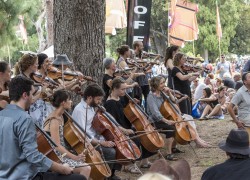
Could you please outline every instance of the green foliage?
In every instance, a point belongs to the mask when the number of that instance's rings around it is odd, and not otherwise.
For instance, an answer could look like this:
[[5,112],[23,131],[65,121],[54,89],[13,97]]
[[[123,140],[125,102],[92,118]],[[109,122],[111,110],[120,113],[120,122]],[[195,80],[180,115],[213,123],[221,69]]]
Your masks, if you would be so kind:
[[[34,51],[35,53],[38,46],[38,40],[34,23],[41,12],[42,8],[42,0],[1,0],[0,3],[0,60],[8,60],[9,54],[7,50],[9,46],[12,65],[19,59],[21,55],[20,51],[24,50],[27,51]],[[19,21],[18,16],[23,14],[25,27],[27,31],[28,37],[28,44],[26,45],[22,43],[21,37],[18,37],[17,33]]]
[[230,52],[237,54],[243,54],[241,55],[250,54],[250,35],[249,31],[250,27],[250,5],[243,5],[241,6],[242,10],[240,17],[239,22],[236,28],[236,32],[235,36],[231,39],[229,48]]

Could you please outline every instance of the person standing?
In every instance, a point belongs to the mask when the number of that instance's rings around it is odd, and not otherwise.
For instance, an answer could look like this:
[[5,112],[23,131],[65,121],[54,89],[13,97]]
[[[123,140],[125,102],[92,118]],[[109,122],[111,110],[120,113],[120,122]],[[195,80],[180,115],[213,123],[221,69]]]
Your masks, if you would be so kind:
[[[233,120],[239,128],[241,128],[245,129],[248,133],[250,136],[250,110],[249,112],[250,106],[250,72],[247,72],[242,75],[242,80],[244,85],[239,89],[233,97],[227,108],[228,111]],[[236,105],[238,108],[238,118],[236,115],[233,109]]]
[[182,113],[191,115],[191,109],[192,105],[190,100],[191,100],[191,93],[190,82],[197,78],[200,74],[199,72],[193,73],[188,73],[184,71],[183,70],[182,68],[185,63],[186,63],[186,59],[185,55],[181,53],[177,53],[174,57],[174,63],[173,61],[174,67],[172,70],[173,84],[173,89],[180,91],[182,94],[186,94],[189,98],[189,99],[186,99],[179,103],[179,106]]
[[221,55],[221,60],[217,65],[217,69],[216,73],[220,75],[218,76],[222,79],[223,79],[223,75],[226,73],[230,74],[232,77],[232,71],[230,65],[231,67],[230,62],[226,61],[225,59],[225,55]]
[[179,47],[174,45],[172,46],[171,46],[166,49],[165,64],[166,67],[168,72],[168,79],[167,86],[172,89],[173,89],[173,85],[172,72],[173,66],[174,68],[173,62],[173,58],[175,54],[179,52]]
[[113,58],[105,58],[103,61],[103,65],[105,69],[105,71],[102,82],[102,86],[105,93],[104,100],[105,102],[108,97],[110,93],[111,83],[114,78],[114,74],[116,69],[116,65]]
[[[9,93],[11,102],[4,110],[0,111],[0,133],[1,137],[0,148],[0,179],[4,180],[10,179],[14,180],[21,179],[47,179],[74,180],[87,179],[83,176],[74,174],[71,175],[73,168],[59,164],[51,160],[38,151],[37,147],[36,134],[36,130],[35,125],[27,111],[32,102],[33,95],[34,91],[33,82],[25,77],[23,76],[17,76],[10,81],[9,88]],[[48,173],[48,170],[53,171]]]

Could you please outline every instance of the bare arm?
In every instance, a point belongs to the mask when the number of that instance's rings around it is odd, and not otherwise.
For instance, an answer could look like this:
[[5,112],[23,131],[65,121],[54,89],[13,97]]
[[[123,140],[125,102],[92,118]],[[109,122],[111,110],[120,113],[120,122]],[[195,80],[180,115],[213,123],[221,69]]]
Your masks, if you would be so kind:
[[244,123],[237,119],[236,115],[235,114],[234,109],[233,109],[235,105],[233,103],[229,103],[228,107],[227,108],[228,111],[233,120],[236,124],[238,127],[239,128],[244,128]]

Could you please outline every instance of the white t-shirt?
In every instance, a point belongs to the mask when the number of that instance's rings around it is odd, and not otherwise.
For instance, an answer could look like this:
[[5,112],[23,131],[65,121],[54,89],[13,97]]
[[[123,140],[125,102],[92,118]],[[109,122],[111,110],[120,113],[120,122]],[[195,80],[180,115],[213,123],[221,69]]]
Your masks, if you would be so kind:
[[199,84],[196,89],[194,93],[194,102],[199,99],[203,96],[203,89],[207,87],[204,83],[199,83]]

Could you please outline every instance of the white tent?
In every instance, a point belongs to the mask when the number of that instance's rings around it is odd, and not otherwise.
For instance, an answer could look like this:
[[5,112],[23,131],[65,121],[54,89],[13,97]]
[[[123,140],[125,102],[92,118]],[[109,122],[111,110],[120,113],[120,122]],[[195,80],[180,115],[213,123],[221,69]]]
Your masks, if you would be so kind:
[[53,58],[54,56],[54,45],[51,46],[42,52],[42,53],[46,54],[49,58]]

